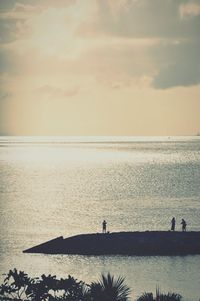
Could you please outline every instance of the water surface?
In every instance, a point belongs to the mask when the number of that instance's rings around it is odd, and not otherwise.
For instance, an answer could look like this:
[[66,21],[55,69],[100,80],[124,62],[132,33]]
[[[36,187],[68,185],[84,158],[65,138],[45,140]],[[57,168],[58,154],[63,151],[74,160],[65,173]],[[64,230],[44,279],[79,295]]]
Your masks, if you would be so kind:
[[80,279],[89,282],[98,278],[101,272],[109,272],[126,277],[127,284],[131,286],[133,299],[144,291],[155,291],[157,285],[164,291],[172,290],[182,294],[185,300],[200,300],[200,279],[199,275],[200,265],[200,256],[170,257],[146,257],[102,256],[96,257],[88,256],[23,254],[22,250],[55,237],[62,235],[66,237],[79,233],[100,232],[102,220],[106,219],[108,223],[108,228],[111,232],[120,231],[169,230],[171,217],[176,216],[177,222],[176,229],[181,230],[180,222],[183,217],[187,222],[189,230],[200,231],[200,137],[168,137],[164,138],[146,137],[131,138],[127,137],[119,137],[84,139],[79,143],[73,139],[60,138],[2,137],[0,142],[0,270],[3,274],[14,267],[24,270],[34,277],[45,273],[51,273],[61,277],[71,274]]

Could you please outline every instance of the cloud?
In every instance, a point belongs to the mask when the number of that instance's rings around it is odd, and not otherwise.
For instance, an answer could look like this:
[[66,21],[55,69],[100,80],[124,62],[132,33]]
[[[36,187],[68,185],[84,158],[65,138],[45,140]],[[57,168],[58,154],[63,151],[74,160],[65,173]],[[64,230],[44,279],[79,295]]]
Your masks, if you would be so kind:
[[27,38],[31,33],[31,29],[27,21],[31,18],[36,14],[40,13],[40,9],[41,8],[25,4],[27,5],[25,5],[20,3],[15,3],[15,4],[12,9],[0,11],[0,42],[1,44],[5,44],[10,43],[16,40],[21,39]]
[[[0,127],[4,133],[9,126],[13,132],[22,134],[21,129],[27,129],[26,133],[41,133],[41,129],[46,127],[48,120],[50,129],[48,133],[70,133],[69,129],[65,132],[66,123],[73,133],[79,133],[73,129],[77,122],[82,130],[84,124],[89,124],[93,131],[93,124],[97,124],[107,130],[111,125],[114,133],[121,133],[115,129],[121,119],[120,124],[127,123],[128,133],[133,134],[130,124],[140,132],[138,124],[144,123],[140,113],[146,112],[148,124],[152,124],[149,115],[157,116],[158,106],[163,110],[160,119],[165,120],[165,113],[158,100],[165,98],[166,104],[170,98],[171,103],[169,113],[174,112],[174,102],[180,104],[183,98],[186,104],[190,100],[190,91],[196,90],[191,115],[198,111],[194,106],[198,103],[199,87],[189,87],[200,83],[200,64],[199,60],[200,46],[199,30],[200,26],[199,1],[178,0],[39,0],[6,0],[0,2],[0,83],[1,87],[0,116]],[[59,125],[55,131],[55,123],[51,120],[56,120]],[[80,122],[84,111],[86,120]],[[114,114],[116,122],[111,124]],[[184,112],[189,112],[187,107]],[[139,119],[135,124],[134,119]],[[185,90],[189,91],[185,96]]]
[[2,74],[6,74],[10,73],[11,74],[15,73],[15,71],[18,67],[18,60],[15,53],[6,49],[6,50],[2,48],[1,50],[0,48],[0,73]]
[[0,101],[3,101],[7,99],[12,95],[8,93],[5,93],[1,92],[0,95]]
[[[34,83],[34,77],[40,78],[43,86],[47,85],[45,94],[64,96],[64,90],[68,96],[73,95],[77,91],[65,91],[65,83],[70,81],[70,86],[80,86],[88,80],[95,79],[97,84],[112,88],[145,84],[152,84],[154,88],[168,88],[183,85],[193,85],[199,83],[199,46],[200,42],[199,31],[200,25],[199,6],[198,2],[189,2],[185,0],[167,0],[163,1],[157,0],[83,0],[62,0],[58,1],[52,0],[19,0],[10,2],[0,13],[2,50],[0,54],[1,58],[1,71],[13,77],[17,75],[25,78],[29,77]],[[192,15],[196,18],[188,18]]]
[[2,11],[6,11],[12,9],[16,1],[14,0],[7,0],[5,1],[0,1],[0,9],[1,13]]
[[50,8],[58,9],[60,8],[64,8],[68,7],[76,2],[76,0],[61,0],[57,1],[53,0],[29,0],[27,4],[27,0],[7,0],[6,3],[4,1],[0,6],[0,43],[6,43],[14,41],[18,39],[26,38],[30,35],[32,31],[31,24],[31,20],[35,17],[39,15],[44,11]]
[[[200,81],[200,66],[199,62],[200,44],[200,38],[199,34],[200,22],[199,13],[200,4],[188,3],[184,5],[184,1],[159,1],[155,0],[151,1],[142,0],[140,1],[129,1],[129,9],[126,9],[126,5],[117,11],[116,18],[112,19],[110,13],[105,14],[107,23],[103,22],[110,30],[109,34],[114,35],[119,35],[123,37],[128,36],[132,38],[139,37],[143,37],[151,39],[157,37],[161,42],[148,48],[143,58],[148,58],[148,61],[151,62],[157,72],[153,73],[149,73],[147,67],[139,60],[139,64],[143,72],[143,76],[148,76],[153,75],[153,79],[152,83],[154,88],[169,88],[179,86],[184,86],[197,85]],[[179,12],[181,6],[182,8],[182,16],[196,16],[195,20],[190,18],[190,22],[184,23],[180,21]],[[109,12],[108,1],[99,2],[102,13],[106,10]],[[129,55],[131,67],[132,57]],[[103,30],[106,28],[102,25]]]
[[62,98],[71,97],[77,94],[79,91],[78,87],[62,88],[55,86],[45,85],[39,88],[38,88],[36,92],[41,95],[41,94],[48,97],[56,99]]
[[179,86],[187,86],[196,85],[200,83],[200,66],[199,61],[200,45],[200,41],[191,41],[183,43],[171,45],[166,45],[162,47],[157,49],[154,53],[156,63],[158,67],[158,72],[154,79],[153,84],[156,88],[163,89]]
[[0,12],[0,19],[7,20],[12,20],[10,19],[16,20],[27,19],[34,14],[39,13],[41,9],[41,7],[39,6],[34,6],[27,4],[20,3],[16,2],[14,6],[11,10]]
[[[184,37],[188,33],[183,29],[187,27],[180,22],[179,9],[184,0],[178,0],[174,1],[168,0],[164,1],[156,0],[148,1],[150,0],[125,0],[121,1],[105,0],[96,0],[96,13],[93,20],[88,20],[82,25],[90,30],[91,26],[97,33],[106,35],[127,36],[135,38],[145,38],[156,37],[165,38]],[[188,25],[192,27],[192,24]]]
[[97,82],[112,88],[115,87],[120,87],[129,86],[137,82],[141,82],[141,78],[150,77],[154,74],[155,70],[150,57],[148,55],[148,50],[156,44],[157,44],[157,40],[150,40],[146,39],[142,40],[134,39],[127,39],[116,38],[112,39],[106,40],[99,45],[87,50],[83,53],[79,59],[80,63],[75,64],[78,69],[80,65],[83,73],[90,75],[91,74],[96,78]]
[[[200,39],[199,32],[200,24],[199,11],[200,3],[187,2],[184,0],[170,1],[151,0],[153,1],[143,0],[136,1],[128,0],[115,1],[109,0],[97,0],[94,19],[87,20],[81,24],[77,34],[84,38],[93,40],[97,37],[102,41],[106,37],[112,40],[115,36],[122,44],[115,47],[106,46],[103,52],[101,45],[96,51],[97,61],[101,62],[102,70],[104,68],[105,72],[104,77],[108,73],[108,82],[113,80],[122,74],[121,81],[131,82],[145,78],[153,78],[152,83],[154,88],[170,88],[176,86],[185,86],[194,85],[199,83],[199,47]],[[138,42],[138,52],[132,47],[124,42],[127,39]],[[142,40],[156,41],[156,43],[148,46],[140,43]],[[189,22],[182,22],[182,19],[191,16],[196,16],[196,18],[190,18]],[[101,66],[95,69],[101,70]],[[99,53],[104,52],[104,56]]]
[[187,19],[193,17],[199,16],[200,14],[200,3],[196,3],[192,2],[190,3],[188,3],[180,5],[180,13],[181,19]]
[[2,16],[10,13],[10,15],[11,15],[18,12],[18,13],[25,12],[29,13],[30,12],[38,12],[38,9],[42,9],[40,10],[46,9],[51,7],[58,8],[66,7],[72,5],[76,3],[76,0],[58,0],[60,1],[54,0],[7,0],[5,1],[1,1],[0,4],[0,11]]

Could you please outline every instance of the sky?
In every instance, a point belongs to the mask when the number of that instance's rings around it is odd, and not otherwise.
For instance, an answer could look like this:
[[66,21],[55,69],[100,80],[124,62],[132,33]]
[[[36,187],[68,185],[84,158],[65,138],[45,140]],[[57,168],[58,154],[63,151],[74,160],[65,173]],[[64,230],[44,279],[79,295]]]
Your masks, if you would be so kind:
[[121,136],[150,135],[196,135],[200,130],[200,0],[58,0],[0,0],[0,135],[61,135],[108,136],[117,135]]

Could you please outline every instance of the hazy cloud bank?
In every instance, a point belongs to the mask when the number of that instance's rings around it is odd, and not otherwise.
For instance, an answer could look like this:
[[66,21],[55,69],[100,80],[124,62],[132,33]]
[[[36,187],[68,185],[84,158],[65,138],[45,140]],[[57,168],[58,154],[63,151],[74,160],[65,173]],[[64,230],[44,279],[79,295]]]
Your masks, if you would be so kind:
[[1,26],[0,36],[3,49],[1,53],[1,72],[11,72],[16,73],[18,68],[20,72],[27,69],[27,58],[24,58],[25,69],[21,56],[31,57],[38,65],[44,59],[44,72],[48,54],[48,64],[57,65],[62,60],[61,74],[63,67],[66,71],[68,63],[78,74],[91,72],[95,79],[107,74],[113,86],[116,78],[121,80],[121,84],[133,81],[136,82],[141,77],[152,78],[152,83],[155,88],[168,88],[176,86],[194,85],[199,83],[199,54],[200,2],[180,0],[175,1],[145,0],[99,0],[93,1],[89,0],[81,1],[76,0],[51,1],[39,0],[35,1],[9,0],[3,0],[1,4],[0,18]]
[[[127,97],[129,106],[134,100],[139,111],[137,101],[128,93],[143,93],[145,99],[152,96],[152,92],[165,97],[165,93],[178,93],[186,87],[195,90],[194,102],[196,107],[196,88],[200,83],[200,0],[76,0],[0,0],[0,70],[1,94],[4,100],[0,103],[0,111],[11,116],[14,110],[20,114],[27,111],[31,114],[41,111],[41,120],[48,119],[42,112],[46,112],[45,106],[50,98],[52,102],[51,117],[57,110],[56,103],[73,97],[74,103],[79,103],[84,112],[88,112],[92,106],[94,115],[92,121],[99,112],[110,117],[102,108],[107,106],[111,110],[112,101],[119,97],[123,99]],[[35,101],[34,97],[37,93],[37,104],[42,106],[35,109]],[[68,101],[71,109],[77,117],[72,102]],[[118,113],[124,110],[120,107],[116,109]],[[61,107],[57,114],[63,114]],[[86,109],[82,106],[85,101]],[[71,114],[69,121],[73,119]]]

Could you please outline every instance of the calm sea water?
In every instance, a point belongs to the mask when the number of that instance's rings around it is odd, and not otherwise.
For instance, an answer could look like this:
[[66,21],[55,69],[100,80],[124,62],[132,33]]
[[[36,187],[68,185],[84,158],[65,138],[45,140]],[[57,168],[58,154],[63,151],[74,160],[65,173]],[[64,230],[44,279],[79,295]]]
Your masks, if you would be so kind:
[[200,230],[200,137],[134,138],[113,138],[99,139],[91,138],[92,143],[88,143],[87,139],[82,139],[82,143],[76,143],[75,139],[57,138],[26,138],[0,137],[0,270],[1,274],[15,267],[28,273],[33,276],[49,273],[64,277],[70,274],[89,283],[93,280],[98,279],[101,273],[109,272],[126,277],[126,283],[131,287],[133,300],[144,291],[155,291],[157,285],[163,291],[175,291],[183,295],[185,300],[200,300],[200,256],[149,257],[103,256],[95,257],[87,256],[23,254],[22,250],[61,235],[65,237],[81,233],[100,232],[102,220],[107,219],[109,231],[169,230],[172,216],[177,218],[177,230],[181,229],[180,221],[183,217],[187,222],[189,230]]

